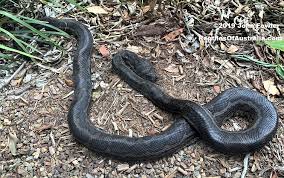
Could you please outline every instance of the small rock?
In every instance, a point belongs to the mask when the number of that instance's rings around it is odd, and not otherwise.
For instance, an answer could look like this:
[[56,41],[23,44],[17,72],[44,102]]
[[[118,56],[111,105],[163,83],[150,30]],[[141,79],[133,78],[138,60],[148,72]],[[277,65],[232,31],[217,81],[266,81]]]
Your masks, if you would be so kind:
[[40,153],[40,148],[37,148],[36,152],[35,152],[32,154],[36,160],[37,158],[38,160]]
[[78,160],[74,159],[76,160],[73,160],[72,162],[75,166],[79,164]]
[[222,168],[221,170],[220,168],[220,173],[223,174],[226,172],[226,168]]
[[152,167],[152,166],[149,162],[146,166],[146,168],[151,169]]
[[100,82],[100,87],[103,89],[105,89],[110,85],[108,84],[103,81]]
[[23,83],[27,83],[31,81],[32,77],[33,77],[32,74],[28,74],[24,77],[23,82]]

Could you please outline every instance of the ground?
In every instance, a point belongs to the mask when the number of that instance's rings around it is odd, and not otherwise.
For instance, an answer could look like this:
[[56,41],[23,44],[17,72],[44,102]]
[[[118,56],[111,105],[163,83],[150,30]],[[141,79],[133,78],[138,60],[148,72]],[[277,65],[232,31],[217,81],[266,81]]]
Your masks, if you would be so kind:
[[[74,50],[75,39],[59,39],[67,51],[61,57],[63,59],[60,63],[50,66],[58,71],[44,69],[32,63],[26,63],[24,67],[3,90],[0,95],[0,134],[0,177],[144,177],[197,177],[252,177],[284,177],[284,132],[283,119],[284,113],[283,90],[284,82],[273,70],[258,66],[254,63],[238,61],[232,58],[231,54],[245,54],[262,58],[267,62],[273,62],[275,51],[254,42],[235,41],[217,42],[213,44],[204,44],[202,40],[197,38],[201,34],[213,32],[212,19],[217,18],[221,14],[214,15],[214,9],[208,8],[201,21],[198,14],[185,12],[186,16],[198,21],[196,27],[189,31],[185,26],[181,16],[174,16],[175,10],[171,5],[167,5],[163,12],[154,12],[153,18],[132,14],[128,11],[122,11],[123,17],[116,14],[80,17],[76,14],[73,15],[80,21],[91,27],[94,38],[94,47],[92,59],[93,102],[90,113],[90,118],[94,124],[110,133],[124,135],[130,135],[134,137],[154,134],[162,131],[173,122],[170,114],[159,109],[137,92],[132,89],[111,71],[111,56],[121,49],[128,49],[151,61],[159,76],[158,84],[166,93],[177,98],[190,100],[203,105],[223,91],[233,86],[241,86],[255,90],[266,96],[275,106],[279,115],[279,126],[277,132],[272,141],[259,151],[245,155],[225,155],[215,151],[201,140],[192,145],[185,147],[174,155],[156,161],[146,162],[122,162],[98,155],[76,142],[70,133],[67,121],[67,113],[73,96],[72,67],[72,50]],[[245,120],[235,119],[226,123],[224,127],[229,130],[238,130],[245,127]],[[243,29],[234,28],[222,29],[219,33],[225,36],[232,34],[238,35],[242,34]],[[277,22],[264,12],[264,18],[254,20]],[[118,7],[107,3],[105,9],[112,12]],[[219,7],[206,1],[209,7]],[[198,4],[188,8],[199,8]],[[203,19],[211,23],[201,23]],[[283,63],[283,53],[279,55]],[[236,11],[239,7],[230,7]],[[283,34],[283,28],[279,31]],[[162,15],[166,13],[171,15]]]

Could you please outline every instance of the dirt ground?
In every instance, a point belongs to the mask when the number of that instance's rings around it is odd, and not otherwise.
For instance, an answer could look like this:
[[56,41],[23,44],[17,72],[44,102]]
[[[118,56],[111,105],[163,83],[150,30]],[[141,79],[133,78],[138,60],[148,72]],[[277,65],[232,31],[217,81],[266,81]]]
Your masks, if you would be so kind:
[[[170,114],[159,109],[141,95],[132,89],[111,71],[111,55],[122,49],[129,49],[151,61],[159,76],[158,84],[167,93],[177,98],[190,100],[202,104],[207,103],[219,93],[231,87],[238,86],[246,87],[257,91],[268,97],[274,104],[279,114],[279,128],[273,140],[260,150],[246,155],[237,155],[231,156],[218,153],[199,140],[195,144],[185,147],[172,156],[157,161],[129,163],[106,158],[88,150],[74,140],[69,131],[67,120],[67,112],[73,96],[72,67],[72,52],[76,39],[60,39],[67,52],[62,55],[63,61],[50,67],[58,69],[58,73],[43,68],[28,62],[21,71],[0,94],[0,149],[0,177],[100,177],[159,177],[166,178],[177,177],[214,178],[229,177],[238,178],[242,176],[247,177],[257,177],[270,178],[284,177],[284,128],[283,124],[284,110],[283,90],[284,82],[273,70],[258,66],[249,62],[240,62],[232,59],[231,54],[246,54],[258,57],[257,52],[262,53],[266,61],[275,53],[266,47],[257,45],[253,42],[234,41],[218,42],[204,47],[195,35],[204,32],[210,32],[210,26],[199,22],[191,35],[195,36],[191,44],[184,39],[189,37],[188,32],[180,19],[174,17],[173,13],[174,9],[169,5],[165,11],[171,15],[165,16],[158,11],[154,18],[127,15],[129,21],[119,22],[120,16],[109,15],[79,18],[77,14],[73,16],[90,27],[94,36],[94,50],[92,60],[93,102],[90,117],[94,124],[110,133],[124,135],[130,135],[134,137],[154,134],[162,131],[173,122]],[[225,128],[229,130],[238,130],[245,127],[245,120],[234,119],[225,123]],[[221,35],[236,34],[242,34],[242,29],[223,30]],[[271,82],[270,86],[279,92],[275,94],[265,86],[267,82]],[[109,11],[115,7],[108,5]],[[199,46],[195,49],[196,39]],[[210,21],[205,16],[203,20]],[[179,33],[174,36],[171,32]]]

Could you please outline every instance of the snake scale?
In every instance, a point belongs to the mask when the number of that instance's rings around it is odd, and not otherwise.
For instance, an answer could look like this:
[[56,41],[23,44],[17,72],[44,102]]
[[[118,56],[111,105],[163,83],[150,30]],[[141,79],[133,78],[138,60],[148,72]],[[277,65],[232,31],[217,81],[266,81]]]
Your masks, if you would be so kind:
[[[126,160],[131,161],[156,159],[173,154],[184,146],[190,144],[198,136],[203,140],[211,147],[222,153],[233,154],[252,152],[260,148],[272,139],[277,129],[278,123],[278,117],[276,109],[270,101],[265,97],[255,91],[240,87],[231,88],[221,93],[205,105],[200,105],[187,100],[175,99],[164,92],[155,82],[157,78],[155,71],[151,64],[146,60],[129,51],[123,50],[114,55],[112,61],[113,70],[131,87],[139,92],[161,109],[174,114],[175,122],[166,130],[158,134],[151,136],[138,137],[134,138],[130,137],[110,134],[94,126],[89,119],[89,112],[91,101],[92,92],[91,71],[91,57],[93,41],[92,35],[86,26],[74,20],[68,19],[61,20],[52,18],[45,18],[50,24],[63,30],[75,36],[78,42],[77,49],[74,54],[73,65],[74,97],[68,113],[68,123],[72,134],[77,141],[95,152],[121,160]],[[253,121],[250,126],[246,130],[231,132],[221,129],[221,126],[225,119],[232,117],[237,111],[246,112]]]

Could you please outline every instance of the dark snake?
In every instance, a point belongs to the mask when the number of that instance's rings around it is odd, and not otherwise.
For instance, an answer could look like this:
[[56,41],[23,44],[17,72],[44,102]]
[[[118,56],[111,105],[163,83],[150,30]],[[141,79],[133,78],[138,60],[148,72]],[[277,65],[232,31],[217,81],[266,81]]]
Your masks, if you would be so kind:
[[[221,93],[205,105],[200,105],[187,100],[176,99],[168,95],[161,90],[159,86],[154,83],[157,78],[153,66],[146,60],[129,51],[123,50],[114,55],[112,61],[113,70],[131,87],[139,92],[161,109],[174,114],[175,120],[173,124],[166,130],[158,134],[151,136],[138,137],[134,138],[130,137],[110,134],[105,132],[101,129],[94,126],[89,119],[89,112],[92,95],[91,68],[91,58],[93,42],[93,38],[91,33],[86,26],[74,20],[61,20],[50,18],[45,18],[50,24],[63,30],[75,36],[78,42],[77,49],[74,54],[73,67],[74,95],[73,100],[68,113],[68,122],[71,132],[76,140],[85,146],[89,149],[101,154],[122,160],[145,160],[156,159],[170,155],[176,152],[184,146],[190,144],[198,136],[210,146],[220,152],[228,154],[235,154],[252,152],[259,149],[269,142],[275,134],[278,126],[278,117],[277,112],[272,103],[265,97],[255,91],[240,87],[231,88]],[[232,117],[238,111],[246,113],[253,121],[249,127],[245,130],[230,132],[220,128],[225,119]]]

